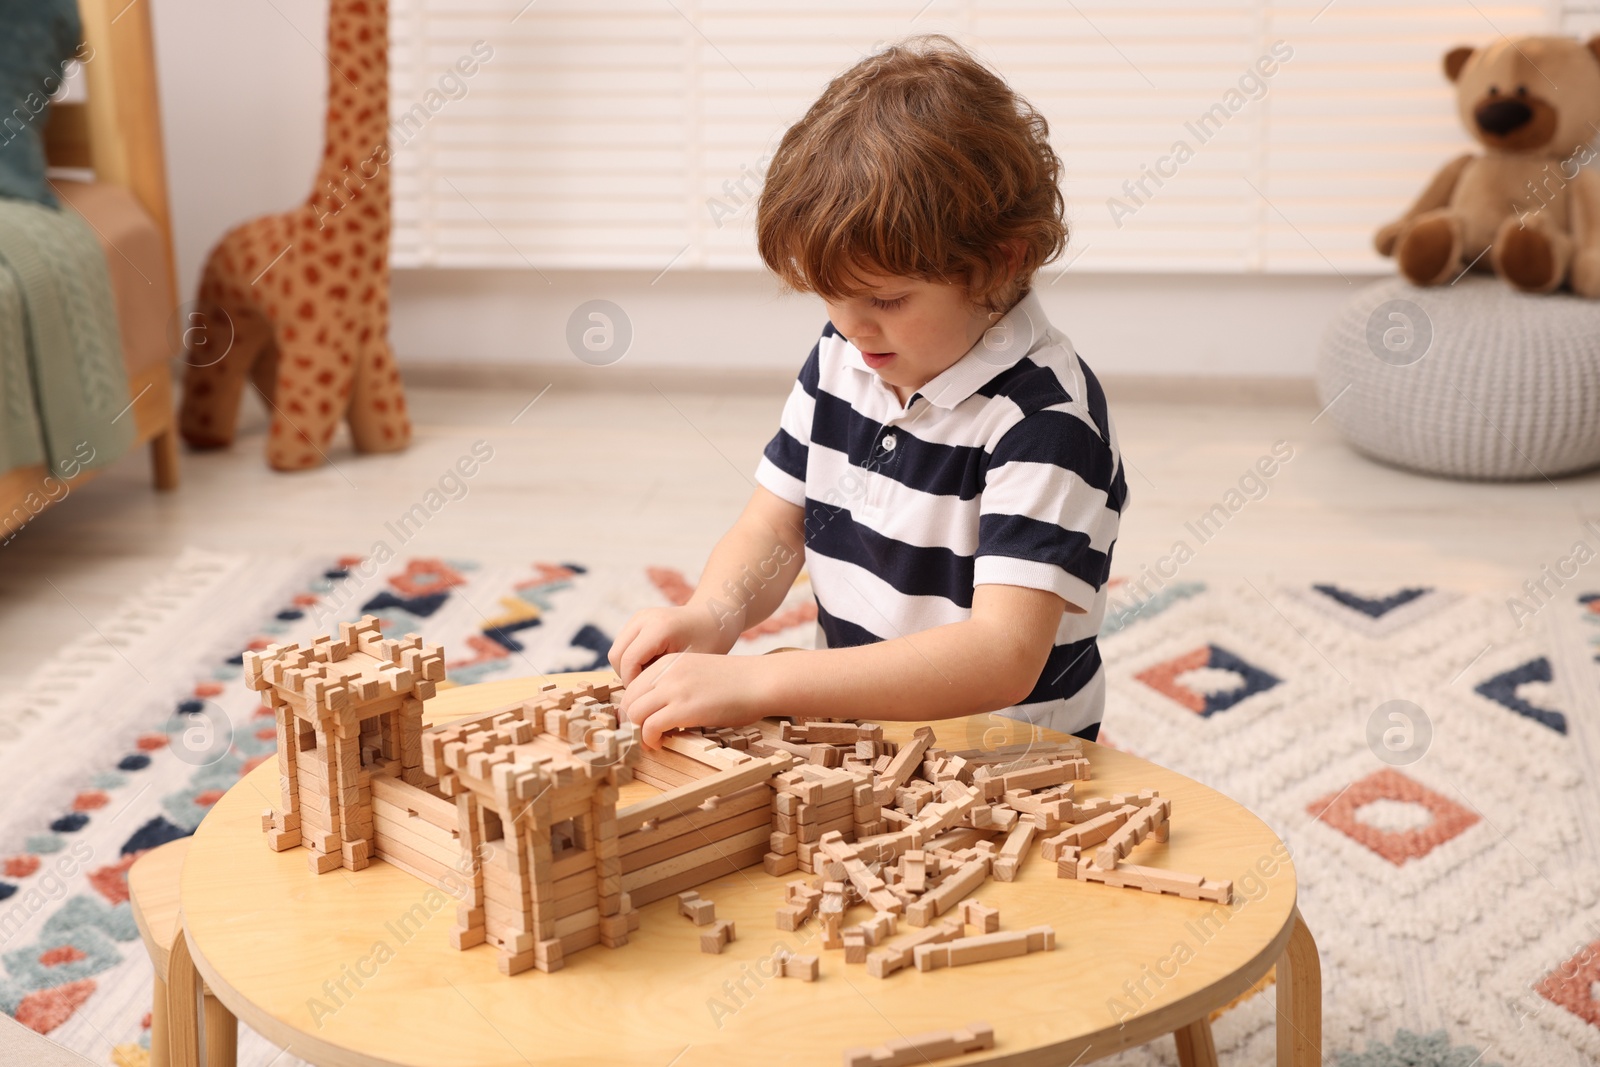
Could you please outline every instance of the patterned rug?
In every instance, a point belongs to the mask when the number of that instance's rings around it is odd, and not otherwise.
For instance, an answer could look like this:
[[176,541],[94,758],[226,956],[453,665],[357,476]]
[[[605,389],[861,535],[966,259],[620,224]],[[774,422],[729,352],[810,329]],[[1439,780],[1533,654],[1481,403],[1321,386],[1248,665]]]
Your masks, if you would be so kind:
[[[1300,586],[1260,581],[1170,584],[1152,594],[1116,579],[1102,645],[1110,677],[1104,740],[1215,786],[1258,812],[1290,845],[1301,880],[1301,907],[1323,953],[1327,1062],[1345,1067],[1591,1064],[1600,1060],[1600,805],[1592,773],[1600,759],[1600,593],[1554,599],[1533,609],[1435,588],[1369,589],[1347,583]],[[193,551],[86,638],[67,648],[0,704],[0,775],[14,799],[0,809],[0,1009],[99,1063],[141,1067],[148,1061],[150,971],[126,899],[126,870],[142,851],[189,832],[237,777],[273,755],[273,721],[239,679],[242,651],[309,636],[367,612],[446,647],[450,679],[460,683],[603,666],[612,635],[635,609],[683,600],[691,587],[680,569],[603,572],[564,562],[505,565],[434,559],[261,560]],[[1213,1023],[1224,1062],[1253,1066],[1274,1061],[1273,996],[1270,988],[1244,996]],[[737,652],[810,642],[815,609],[801,584],[771,622],[744,636]],[[242,1067],[290,1067],[296,1061],[245,1029],[238,1058]],[[1108,991],[1108,1021],[1136,999],[1153,972],[1130,961],[1128,987]],[[1176,1062],[1167,1041],[1107,1061],[1126,1065]]]

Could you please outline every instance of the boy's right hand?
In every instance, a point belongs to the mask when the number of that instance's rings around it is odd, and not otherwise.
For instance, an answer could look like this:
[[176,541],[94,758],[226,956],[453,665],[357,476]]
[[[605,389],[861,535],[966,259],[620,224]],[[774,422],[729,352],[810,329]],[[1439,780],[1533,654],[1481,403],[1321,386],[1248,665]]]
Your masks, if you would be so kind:
[[664,655],[679,652],[725,653],[728,649],[722,646],[721,631],[711,613],[702,605],[691,604],[678,607],[646,609],[635,614],[624,627],[609,650],[608,660],[625,685],[631,683],[650,663]]

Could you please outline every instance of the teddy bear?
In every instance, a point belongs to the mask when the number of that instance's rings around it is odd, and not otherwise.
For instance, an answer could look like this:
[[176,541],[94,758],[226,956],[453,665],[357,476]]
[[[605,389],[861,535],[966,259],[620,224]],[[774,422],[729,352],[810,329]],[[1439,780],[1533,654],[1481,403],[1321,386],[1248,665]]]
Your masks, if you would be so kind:
[[1395,257],[1400,273],[1418,287],[1452,283],[1468,270],[1491,270],[1518,290],[1533,293],[1550,293],[1566,283],[1580,297],[1600,298],[1600,174],[1582,167],[1597,156],[1590,143],[1600,125],[1600,36],[1585,43],[1564,37],[1531,36],[1503,39],[1485,48],[1457,47],[1444,56],[1443,71],[1455,87],[1459,117],[1484,152],[1463,154],[1444,166],[1402,217],[1378,229],[1373,242],[1380,255]]

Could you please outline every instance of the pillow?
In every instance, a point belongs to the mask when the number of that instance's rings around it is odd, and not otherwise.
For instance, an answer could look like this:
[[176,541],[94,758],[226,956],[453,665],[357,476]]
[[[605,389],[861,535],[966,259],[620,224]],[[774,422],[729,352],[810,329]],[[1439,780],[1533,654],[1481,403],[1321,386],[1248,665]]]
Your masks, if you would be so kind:
[[54,207],[58,204],[46,180],[43,135],[50,96],[60,88],[69,63],[92,59],[92,52],[82,44],[82,26],[75,0],[0,0],[0,196],[28,199]]

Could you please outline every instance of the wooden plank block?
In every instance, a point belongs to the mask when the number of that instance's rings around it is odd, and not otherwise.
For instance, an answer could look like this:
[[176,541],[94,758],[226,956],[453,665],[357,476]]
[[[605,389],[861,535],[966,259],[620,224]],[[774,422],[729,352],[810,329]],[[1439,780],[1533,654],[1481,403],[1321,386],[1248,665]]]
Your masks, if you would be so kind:
[[622,889],[638,897],[635,889],[675,875],[680,872],[698,868],[715,862],[721,857],[756,849],[754,862],[758,862],[766,850],[767,836],[765,828],[757,828],[681,854],[672,858],[637,870],[625,872],[622,876]]
[[769,787],[762,782],[720,798],[712,808],[701,806],[689,809],[686,814],[657,821],[650,830],[639,829],[618,834],[619,850],[623,855],[652,846],[669,839],[721,821],[732,816],[759,809],[769,810],[773,795]]
[[948,942],[918,946],[914,951],[914,961],[919,971],[927,971],[945,967],[953,967],[1024,955],[1037,951],[1052,951],[1055,946],[1054,930],[1046,924],[1024,930],[1000,932],[956,939]]
[[458,829],[458,814],[454,802],[434,795],[426,790],[410,785],[401,780],[380,775],[373,777],[371,784],[373,798],[414,813],[431,824],[443,830],[454,831]]
[[379,858],[395,861],[394,865],[437,888],[445,888],[447,880],[456,877],[451,867],[430,856],[420,853],[393,839],[378,835],[372,839],[375,855]]
[[1014,881],[1021,864],[1026,856],[1037,829],[1035,822],[1028,820],[1018,822],[1007,838],[994,862],[992,873],[996,880],[1006,882]]
[[957,1030],[940,1030],[892,1040],[875,1048],[851,1048],[844,1051],[843,1067],[914,1067],[933,1060],[957,1056],[994,1048],[994,1030],[988,1023],[979,1021]]
[[786,753],[752,761],[749,765],[727,770],[629,806],[617,812],[618,831],[621,835],[638,829],[648,822],[682,815],[712,796],[729,794],[767,780],[787,769],[793,761]]
[[706,737],[684,732],[672,731],[662,737],[662,747],[711,765],[717,769],[736,768],[749,762],[754,758],[748,754],[722,745]]
[[886,772],[878,777],[875,792],[881,797],[885,788],[889,788],[889,795],[905,785],[910,779],[913,773],[921,764],[924,755],[934,739],[934,731],[928,727],[920,727],[914,733],[912,740],[901,747],[891,761]]
[[620,856],[622,873],[636,871],[727,839],[756,831],[765,832],[769,824],[769,814],[763,807],[696,828],[692,832],[673,836],[649,848],[627,853]]
[[412,839],[426,843],[437,848],[459,851],[460,847],[459,841],[452,829],[443,829],[431,822],[411,813],[406,809],[392,805],[375,797],[372,802],[375,829],[380,826],[387,827],[390,831]]
[[869,952],[866,963],[868,975],[879,978],[886,978],[914,961],[914,951],[918,946],[956,939],[962,936],[963,928],[958,920],[946,920],[919,930],[900,935],[881,947]]
[[925,927],[935,918],[954,907],[962,898],[982,884],[988,874],[989,862],[981,860],[974,860],[962,865],[916,902],[906,908],[906,921],[910,926]]
[[763,855],[763,846],[757,845],[720,856],[701,866],[664,877],[657,881],[647,882],[626,892],[636,907],[650,903],[686,889],[736,873],[740,869],[760,863]]

